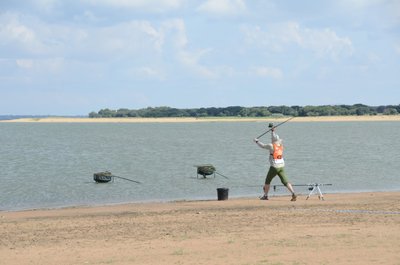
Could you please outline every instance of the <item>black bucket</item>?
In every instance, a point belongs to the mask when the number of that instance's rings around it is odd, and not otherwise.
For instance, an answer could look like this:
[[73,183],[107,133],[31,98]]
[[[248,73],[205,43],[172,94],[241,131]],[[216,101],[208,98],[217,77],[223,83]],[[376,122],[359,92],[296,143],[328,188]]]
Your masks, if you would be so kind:
[[228,195],[229,189],[227,188],[217,188],[218,201],[219,200],[228,200]]

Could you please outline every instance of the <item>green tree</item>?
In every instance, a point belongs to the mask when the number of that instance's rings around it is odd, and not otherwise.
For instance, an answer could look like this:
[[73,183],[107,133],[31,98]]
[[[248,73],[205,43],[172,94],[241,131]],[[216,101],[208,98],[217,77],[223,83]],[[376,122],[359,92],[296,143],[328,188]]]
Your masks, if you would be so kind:
[[393,108],[386,108],[383,113],[385,115],[397,115],[398,113],[397,109]]
[[116,113],[116,111],[115,110],[111,110],[107,108],[105,109],[103,109],[98,112],[98,113],[100,116],[101,117],[115,117]]
[[89,118],[97,118],[102,117],[96,112],[93,111],[89,113]]
[[121,108],[123,109],[118,109],[116,113],[115,112],[115,117],[129,117],[130,110],[125,108]]

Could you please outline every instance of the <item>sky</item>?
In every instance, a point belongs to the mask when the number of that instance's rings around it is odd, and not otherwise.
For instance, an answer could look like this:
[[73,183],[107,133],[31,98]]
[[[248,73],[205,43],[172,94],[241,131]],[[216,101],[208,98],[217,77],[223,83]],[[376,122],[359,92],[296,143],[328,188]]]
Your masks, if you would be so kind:
[[354,104],[360,103],[373,106],[400,104],[400,1],[392,0],[163,0],[0,0],[0,115],[83,115],[106,108],[117,110],[121,108],[135,109],[164,106],[186,108],[241,106],[245,107],[286,105],[291,106]]

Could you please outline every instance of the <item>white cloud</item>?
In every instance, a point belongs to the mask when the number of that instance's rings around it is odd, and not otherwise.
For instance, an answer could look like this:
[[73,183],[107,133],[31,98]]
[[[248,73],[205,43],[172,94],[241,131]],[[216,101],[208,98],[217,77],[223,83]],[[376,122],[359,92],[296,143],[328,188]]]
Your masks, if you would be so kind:
[[84,23],[96,23],[101,21],[102,19],[96,16],[93,12],[87,10],[82,13],[84,14],[79,14],[74,16],[74,21]]
[[18,59],[17,58],[16,63],[20,68],[31,69],[33,66],[34,65],[33,60],[29,59]]
[[19,67],[26,70],[33,70],[37,73],[46,73],[46,74],[50,72],[53,73],[58,73],[63,68],[64,64],[65,63],[63,58],[48,58],[44,59],[20,59],[14,60],[18,67]]
[[36,47],[41,46],[37,38],[36,34],[34,30],[28,26],[21,23],[18,15],[13,13],[6,13],[0,16],[0,43],[12,43],[23,46],[31,50]]
[[397,1],[393,0],[393,2],[392,0],[388,6],[389,11],[388,11],[393,18],[393,21],[397,27],[400,23],[400,1]]
[[134,68],[129,71],[130,73],[137,77],[153,79],[157,79],[161,80],[165,79],[165,74],[161,71],[152,67],[147,66],[144,66],[140,67]]
[[337,1],[341,6],[352,9],[364,9],[369,7],[387,2],[387,0],[341,0]]
[[113,55],[119,57],[118,53],[123,56],[146,52],[161,51],[163,43],[162,35],[149,21],[130,21],[132,22],[121,23],[113,26],[100,28],[91,28],[87,40],[92,47],[97,47],[98,51],[107,55]]
[[398,45],[395,45],[394,49],[395,49],[396,54],[400,56],[400,44],[396,44]]
[[374,53],[370,52],[367,54],[367,58],[369,62],[374,64],[375,63],[380,62],[381,60],[380,56]]
[[159,12],[163,12],[171,10],[180,8],[185,0],[80,0],[84,2],[91,4],[95,6],[107,6],[113,8],[127,8],[134,9],[142,11]]
[[245,12],[246,10],[246,5],[244,1],[244,0],[208,0],[201,5],[196,9],[200,12],[207,13],[212,15],[221,16],[229,16],[241,14]]
[[211,70],[205,66],[200,63],[201,58],[206,56],[212,49],[204,49],[197,51],[190,51],[188,48],[188,44],[189,42],[187,38],[186,29],[184,21],[180,19],[172,19],[163,22],[160,28],[159,32],[162,37],[160,39],[161,43],[167,42],[172,45],[172,48],[177,57],[178,61],[190,71],[195,73],[195,74],[205,78],[215,78],[216,74]]
[[58,4],[59,2],[59,0],[34,0],[33,3],[38,9],[43,11],[47,13],[51,13]]
[[180,49],[184,48],[188,44],[188,40],[186,34],[185,24],[183,20],[179,19],[172,19],[163,22],[160,30],[162,36],[171,35],[171,41],[174,47],[178,49]]
[[258,26],[250,28],[251,27],[243,27],[242,30],[248,43],[253,44],[262,48],[266,48],[270,51],[275,52],[279,52],[286,51],[294,45],[301,48],[314,52],[317,56],[324,57],[328,56],[333,59],[337,59],[342,56],[350,56],[353,52],[353,48],[351,40],[346,37],[340,37],[332,30],[328,28],[322,29],[318,29],[302,28],[298,23],[292,22],[286,22],[288,23],[276,24],[271,25],[264,31]]
[[136,68],[136,76],[143,75],[160,79],[165,77],[165,73],[155,72],[141,64],[147,63],[151,65],[159,64],[161,68],[163,64],[170,65],[177,62],[184,66],[189,71],[206,78],[215,77],[214,73],[205,66],[200,64],[200,60],[205,57],[209,50],[205,49],[194,51],[188,47],[188,40],[184,21],[180,19],[168,19],[156,24],[146,20],[139,20],[129,21],[108,26],[99,26],[89,25],[81,26],[74,24],[48,24],[34,18],[18,14],[0,15],[0,43],[19,57],[40,57],[28,65],[28,61],[20,60],[15,64],[24,69],[37,68],[38,60],[49,60],[45,66],[54,69],[62,69],[58,63],[51,64],[50,58],[65,58],[64,63],[68,64],[73,60],[78,60],[84,62],[104,62],[117,61],[124,62],[124,67],[128,69]]
[[31,17],[24,16],[20,14],[10,13],[0,15],[0,44],[17,54],[41,55],[45,57],[62,57],[69,56],[87,58],[93,57],[102,58],[106,58],[110,56],[125,56],[145,52],[154,53],[154,51],[161,51],[163,43],[163,35],[149,21],[132,21],[121,23],[106,27],[81,27],[74,25],[52,24],[48,24]]
[[209,78],[215,78],[217,77],[215,73],[213,71],[199,63],[200,59],[208,53],[210,52],[210,49],[207,49],[196,52],[190,52],[183,50],[179,52],[179,59],[181,63],[197,74],[202,77]]
[[49,59],[40,60],[38,64],[38,68],[47,70],[48,72],[55,73],[59,73],[63,68],[65,64],[65,62],[64,58],[47,58]]
[[280,68],[270,67],[259,66],[261,67],[256,67],[252,68],[252,72],[258,76],[264,77],[268,77],[276,79],[281,79],[283,78],[283,74]]
[[346,37],[341,38],[331,29],[328,28],[323,30],[316,30],[306,29],[301,33],[303,38],[299,45],[306,49],[310,49],[317,53],[317,55],[322,56],[331,56],[331,58],[336,59],[342,56],[347,56],[353,54],[353,48],[352,43],[350,39]]
[[370,27],[392,28],[396,28],[400,23],[400,1],[396,0],[338,0],[333,4],[337,5],[337,9],[346,14],[350,17],[354,19],[356,27],[363,25],[368,28],[369,31]]

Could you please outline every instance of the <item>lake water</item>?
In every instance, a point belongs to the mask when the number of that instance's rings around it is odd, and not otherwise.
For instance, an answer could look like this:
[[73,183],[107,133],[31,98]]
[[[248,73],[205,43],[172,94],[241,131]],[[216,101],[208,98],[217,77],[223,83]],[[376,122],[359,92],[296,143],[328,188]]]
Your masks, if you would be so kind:
[[[268,167],[266,151],[258,147],[252,140],[267,129],[266,122],[206,122],[202,123],[122,123],[118,124],[96,123],[92,124],[64,123],[49,124],[43,123],[0,123],[0,210],[14,210],[82,205],[97,205],[131,202],[205,199],[216,199],[216,188],[229,187],[229,197],[259,196],[262,192],[262,187]],[[400,190],[400,122],[289,122],[278,128],[277,133],[284,139],[286,171],[291,184],[326,183],[334,184],[321,189],[327,193]],[[116,178],[113,183],[98,184],[93,181],[93,173],[108,170],[115,175],[143,182],[139,184]],[[218,175],[207,179],[197,178],[195,164],[213,164],[219,172],[230,179],[224,178]],[[299,193],[308,194],[307,187],[295,187]],[[285,189],[280,188],[275,194],[288,194]],[[260,139],[265,142],[271,141],[268,134]],[[275,178],[272,184],[279,184],[279,178]]]

